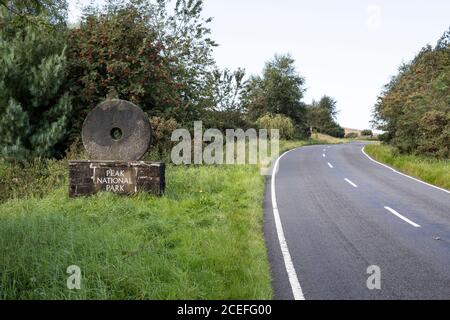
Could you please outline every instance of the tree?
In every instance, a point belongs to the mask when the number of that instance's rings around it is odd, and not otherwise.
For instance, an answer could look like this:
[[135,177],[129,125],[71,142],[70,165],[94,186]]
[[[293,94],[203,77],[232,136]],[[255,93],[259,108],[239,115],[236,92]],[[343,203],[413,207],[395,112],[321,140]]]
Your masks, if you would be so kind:
[[337,114],[338,116],[337,104],[336,100],[326,95],[324,95],[320,100],[318,104],[319,108],[320,108],[324,109],[331,119],[336,120]]
[[308,123],[311,130],[322,133],[332,136],[341,138],[345,136],[345,131],[336,121],[336,117],[338,113],[337,108],[337,102],[332,98],[328,96],[324,95],[318,102],[314,101],[312,103],[308,108]]
[[373,137],[373,133],[372,130],[368,129],[364,129],[366,130],[362,130],[361,133],[362,136],[371,137]]
[[292,119],[299,135],[304,136],[308,135],[308,131],[306,119],[306,106],[302,101],[304,90],[304,80],[296,71],[294,59],[289,55],[275,55],[274,59],[266,63],[262,76],[253,76],[248,82],[242,98],[243,102],[243,106],[248,112],[250,117],[255,120],[266,114],[282,114]]
[[3,36],[8,36],[13,37],[16,30],[20,30],[31,24],[43,24],[52,29],[58,28],[60,32],[66,26],[67,14],[67,0],[0,0],[0,7],[4,14],[8,14],[8,19],[0,19],[0,29],[2,29]]
[[240,128],[246,129],[252,126],[251,122],[246,119],[247,118],[240,99],[242,95],[245,85],[244,77],[246,72],[241,68],[233,72],[227,69],[222,71],[218,68],[208,76],[208,85],[207,89],[209,102],[204,113],[201,118],[207,127],[213,127],[223,131],[233,128],[235,129]]
[[156,4],[151,4],[147,1],[138,1],[148,14],[147,22],[156,33],[157,40],[161,43],[164,56],[169,58],[172,79],[179,83],[178,90],[180,97],[180,106],[174,116],[180,123],[190,126],[194,120],[202,119],[206,109],[213,108],[211,97],[213,88],[210,81],[217,69],[215,62],[212,56],[212,51],[217,45],[210,37],[211,31],[208,25],[212,22],[212,18],[202,18],[203,0],[176,0],[173,10],[169,9],[169,0],[156,0]]
[[66,62],[63,35],[55,29],[46,24],[49,15],[34,16],[35,23],[21,24],[20,28],[12,28],[17,17],[5,8],[0,8],[1,20],[10,27],[0,30],[0,105],[0,155],[7,158],[24,159],[32,157],[47,157],[54,156],[58,150],[58,145],[67,133],[67,124],[71,109],[71,100],[68,94],[63,91],[62,86],[65,80],[65,66]]
[[450,115],[450,28],[441,38],[434,48],[429,45],[423,48],[411,62],[400,67],[398,72],[385,87],[378,99],[373,111],[373,123],[376,128],[385,132],[380,138],[404,153],[424,154],[442,158],[450,158],[450,149],[448,144],[449,128],[447,119]]
[[178,87],[182,85],[175,80],[171,74],[169,58],[162,54],[163,45],[157,38],[157,34],[148,26],[146,14],[141,7],[134,3],[124,5],[114,2],[110,2],[101,12],[91,8],[87,9],[79,27],[74,29],[70,30],[68,41],[68,72],[69,76],[68,87],[74,98],[75,112],[72,121],[73,134],[78,135],[87,113],[102,101],[108,98],[118,98],[130,101],[138,105],[151,116],[160,116],[177,119],[180,102]]

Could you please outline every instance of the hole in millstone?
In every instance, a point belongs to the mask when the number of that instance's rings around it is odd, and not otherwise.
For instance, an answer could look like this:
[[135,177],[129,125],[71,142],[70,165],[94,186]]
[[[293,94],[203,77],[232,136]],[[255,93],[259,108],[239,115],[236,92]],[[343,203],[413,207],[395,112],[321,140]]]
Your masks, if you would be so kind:
[[123,134],[122,135],[122,130],[119,128],[116,127],[112,129],[110,133],[112,139],[116,141],[120,140],[121,139]]

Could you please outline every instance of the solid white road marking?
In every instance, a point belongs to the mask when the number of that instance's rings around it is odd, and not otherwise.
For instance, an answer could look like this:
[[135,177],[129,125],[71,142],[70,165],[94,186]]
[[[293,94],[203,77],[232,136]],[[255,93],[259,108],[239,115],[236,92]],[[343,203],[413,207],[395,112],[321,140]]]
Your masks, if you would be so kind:
[[328,166],[331,168],[334,168],[332,164],[328,162]]
[[274,218],[279,242],[284,261],[285,267],[287,272],[293,295],[295,300],[305,300],[298,278],[297,274],[295,270],[285,237],[278,209],[276,197],[276,190],[275,185],[276,175],[278,171],[280,159],[290,152],[290,150],[278,158],[275,163],[272,174],[271,183],[271,198]]
[[383,207],[387,210],[399,218],[415,227],[415,228],[419,228],[422,227],[409,219],[403,216],[393,209],[389,207],[385,206],[387,207]]
[[354,187],[357,188],[358,186],[350,180],[346,178],[345,179],[346,183],[347,182]]
[[394,172],[400,175],[404,176],[413,180],[421,183],[434,188],[450,194],[450,191],[447,190],[428,183],[418,179],[405,174],[396,170],[389,166],[375,160],[368,155],[365,151],[365,147],[363,147],[361,151],[368,159],[384,167],[389,169]]

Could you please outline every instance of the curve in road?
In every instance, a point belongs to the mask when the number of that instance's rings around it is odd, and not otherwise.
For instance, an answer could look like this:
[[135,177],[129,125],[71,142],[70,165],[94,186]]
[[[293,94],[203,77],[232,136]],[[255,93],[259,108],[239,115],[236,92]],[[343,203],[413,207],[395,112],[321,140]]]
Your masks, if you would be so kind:
[[[269,181],[271,188],[266,188],[265,207],[265,233],[272,270],[275,298],[280,299],[450,299],[450,197],[447,191],[435,188],[375,163],[361,152],[365,144],[359,143],[341,145],[304,147],[287,153],[280,157],[274,167],[274,173]],[[369,290],[367,284],[369,266],[378,266],[381,271],[381,289]]]

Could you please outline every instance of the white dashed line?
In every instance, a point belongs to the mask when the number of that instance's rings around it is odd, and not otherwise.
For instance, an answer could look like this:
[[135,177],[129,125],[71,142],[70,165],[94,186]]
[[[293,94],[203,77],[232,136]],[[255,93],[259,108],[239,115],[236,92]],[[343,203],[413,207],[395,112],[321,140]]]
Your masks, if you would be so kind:
[[327,157],[325,156],[327,155],[323,154],[323,158]]
[[384,208],[399,218],[408,223],[416,228],[420,228],[421,226],[407,218],[403,216],[393,209],[389,207],[384,207]]
[[334,168],[332,164],[328,162],[328,166],[331,168]]
[[293,295],[295,300],[305,300],[298,278],[295,268],[293,264],[292,260],[285,237],[277,205],[275,184],[276,176],[279,166],[279,160],[289,152],[287,152],[279,157],[275,163],[272,174],[271,183],[271,196],[273,212],[278,238],[284,262],[288,277],[291,287]]
[[350,180],[346,178],[345,179],[346,183],[347,182],[355,188],[358,188],[358,186]]

